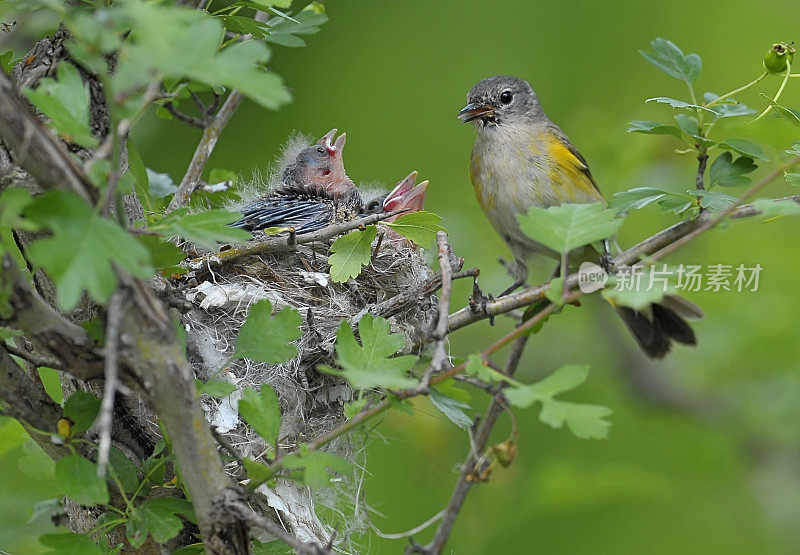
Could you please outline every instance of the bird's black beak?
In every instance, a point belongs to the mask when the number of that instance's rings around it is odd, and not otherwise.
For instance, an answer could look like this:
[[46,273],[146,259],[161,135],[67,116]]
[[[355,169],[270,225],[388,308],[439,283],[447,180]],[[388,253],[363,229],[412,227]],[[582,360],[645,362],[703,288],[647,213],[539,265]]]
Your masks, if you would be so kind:
[[493,117],[495,112],[495,108],[488,104],[483,104],[471,103],[467,105],[457,114],[463,124],[482,117]]

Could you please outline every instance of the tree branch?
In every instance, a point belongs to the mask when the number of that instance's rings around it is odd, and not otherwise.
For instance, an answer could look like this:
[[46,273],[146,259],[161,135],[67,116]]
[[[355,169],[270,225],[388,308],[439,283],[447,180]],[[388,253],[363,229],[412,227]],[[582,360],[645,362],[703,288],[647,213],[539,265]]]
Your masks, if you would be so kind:
[[13,150],[16,163],[38,179],[43,188],[60,188],[73,191],[92,206],[98,201],[97,191],[65,148],[54,136],[50,130],[45,128],[31,110],[26,100],[21,97],[7,75],[0,71],[0,138]]
[[204,130],[203,135],[196,149],[192,160],[177,190],[165,211],[169,213],[188,204],[191,195],[199,183],[204,168],[223,130],[244,98],[243,94],[236,90],[232,90],[219,111]]

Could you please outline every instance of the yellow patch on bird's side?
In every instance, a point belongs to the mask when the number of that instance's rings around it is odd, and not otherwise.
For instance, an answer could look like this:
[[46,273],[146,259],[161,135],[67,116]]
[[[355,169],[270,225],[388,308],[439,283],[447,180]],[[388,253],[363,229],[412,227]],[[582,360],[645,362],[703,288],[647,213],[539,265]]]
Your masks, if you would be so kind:
[[555,135],[550,135],[548,141],[548,148],[553,165],[549,170],[552,181],[561,186],[561,192],[566,202],[583,203],[603,200],[596,185],[590,176],[586,165]]

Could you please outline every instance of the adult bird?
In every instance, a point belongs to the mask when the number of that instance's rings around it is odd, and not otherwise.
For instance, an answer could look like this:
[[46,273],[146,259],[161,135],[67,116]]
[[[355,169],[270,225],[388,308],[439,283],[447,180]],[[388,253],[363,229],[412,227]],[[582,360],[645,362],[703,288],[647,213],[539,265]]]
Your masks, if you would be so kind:
[[[504,294],[514,290],[526,281],[530,258],[537,253],[558,259],[558,254],[528,237],[520,228],[518,216],[526,214],[532,206],[547,208],[567,203],[605,203],[584,158],[560,128],[548,118],[528,82],[515,76],[499,75],[479,81],[468,93],[467,104],[458,114],[462,123],[472,122],[478,131],[470,162],[470,176],[478,202],[494,228],[508,245],[514,256],[514,283]],[[646,355],[657,358],[663,357],[670,349],[672,341],[690,345],[696,345],[696,336],[686,320],[702,317],[702,310],[694,304],[675,296],[665,296],[662,302],[653,304],[641,312],[622,306],[614,307]],[[589,250],[583,247],[579,252],[570,253],[570,261],[580,262]]]

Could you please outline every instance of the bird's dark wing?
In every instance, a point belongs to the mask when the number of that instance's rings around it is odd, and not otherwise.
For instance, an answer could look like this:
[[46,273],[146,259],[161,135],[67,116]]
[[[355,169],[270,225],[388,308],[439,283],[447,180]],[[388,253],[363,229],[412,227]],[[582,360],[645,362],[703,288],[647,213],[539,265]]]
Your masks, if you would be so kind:
[[334,209],[332,204],[323,200],[294,198],[286,196],[271,196],[260,199],[254,203],[245,207],[241,210],[243,217],[230,225],[252,231],[261,230],[272,227],[294,228],[296,233],[306,233],[320,229],[330,223],[334,216]]

